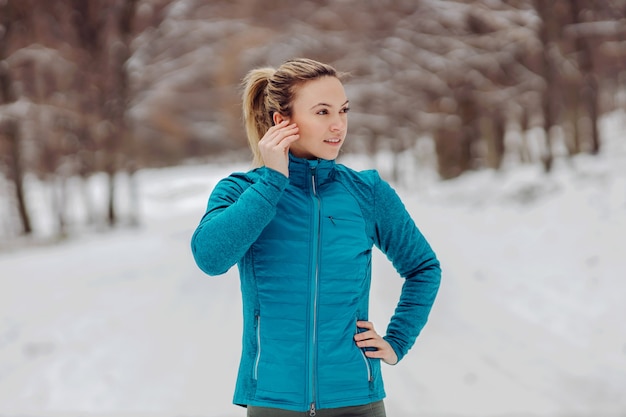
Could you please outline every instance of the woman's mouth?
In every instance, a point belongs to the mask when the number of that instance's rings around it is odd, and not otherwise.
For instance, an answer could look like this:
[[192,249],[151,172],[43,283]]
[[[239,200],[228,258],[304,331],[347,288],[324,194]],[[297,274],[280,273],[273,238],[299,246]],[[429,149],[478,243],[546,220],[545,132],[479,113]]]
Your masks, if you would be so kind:
[[330,138],[332,139],[327,139],[323,141],[326,143],[333,144],[337,144],[341,142],[341,139],[337,138]]

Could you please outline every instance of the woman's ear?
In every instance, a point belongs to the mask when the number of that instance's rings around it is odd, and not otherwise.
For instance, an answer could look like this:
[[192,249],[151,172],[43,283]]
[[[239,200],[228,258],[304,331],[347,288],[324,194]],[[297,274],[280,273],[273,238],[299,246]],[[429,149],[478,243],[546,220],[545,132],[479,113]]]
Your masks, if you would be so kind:
[[277,125],[283,121],[288,119],[284,117],[279,113],[278,112],[274,112],[273,115],[273,119],[274,125]]

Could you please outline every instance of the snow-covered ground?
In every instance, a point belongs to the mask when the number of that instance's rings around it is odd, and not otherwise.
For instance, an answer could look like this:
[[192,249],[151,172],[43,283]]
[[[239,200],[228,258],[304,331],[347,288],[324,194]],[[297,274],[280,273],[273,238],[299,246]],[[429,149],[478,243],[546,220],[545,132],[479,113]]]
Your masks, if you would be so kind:
[[[623,117],[612,117],[603,125],[610,138],[599,157],[580,156],[569,162],[559,161],[549,177],[537,166],[507,168],[501,176],[486,170],[443,183],[416,177],[415,186],[398,189],[410,211],[440,257],[444,271],[441,290],[429,323],[409,355],[396,367],[383,367],[387,390],[386,405],[389,417],[578,417],[626,417],[626,139]],[[230,403],[239,356],[241,307],[236,267],[222,277],[208,278],[195,267],[189,249],[189,239],[205,207],[206,200],[217,179],[246,166],[203,166],[141,171],[139,175],[142,228],[90,235],[58,244],[0,253],[0,416],[167,416],[242,417],[246,412]],[[391,314],[402,281],[382,255],[376,251],[371,317],[381,331]]]

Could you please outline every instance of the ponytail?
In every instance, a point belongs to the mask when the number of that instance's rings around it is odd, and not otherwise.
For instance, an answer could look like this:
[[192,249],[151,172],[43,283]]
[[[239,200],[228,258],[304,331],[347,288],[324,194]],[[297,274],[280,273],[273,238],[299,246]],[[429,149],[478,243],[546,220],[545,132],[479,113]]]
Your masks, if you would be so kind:
[[258,143],[263,136],[273,124],[272,114],[276,109],[272,110],[268,109],[267,96],[266,91],[269,80],[276,71],[272,68],[258,68],[250,71],[243,81],[244,88],[243,97],[243,116],[247,135],[250,147],[253,154],[253,166],[258,167],[263,165],[263,161],[258,147]]

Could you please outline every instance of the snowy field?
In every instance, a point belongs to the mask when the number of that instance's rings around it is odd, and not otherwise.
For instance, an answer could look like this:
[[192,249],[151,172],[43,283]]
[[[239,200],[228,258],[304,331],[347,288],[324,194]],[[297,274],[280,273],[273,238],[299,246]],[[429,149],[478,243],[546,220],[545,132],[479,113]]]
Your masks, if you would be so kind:
[[[499,176],[487,170],[442,183],[418,172],[415,183],[398,189],[404,201],[441,260],[443,271],[442,287],[428,325],[407,357],[395,367],[384,366],[388,417],[625,417],[626,411],[626,132],[624,118],[612,117],[603,126],[611,135],[601,155],[556,162],[554,173],[546,177],[539,166],[508,168]],[[222,277],[205,277],[193,263],[188,241],[205,207],[206,200],[217,179],[245,166],[203,166],[140,171],[142,227],[110,233],[94,233],[56,245],[0,252],[0,416],[65,417],[83,416],[122,417],[243,417],[246,411],[230,404],[239,356],[241,308],[236,267]],[[382,331],[392,311],[402,282],[382,255],[376,252],[371,317]]]

